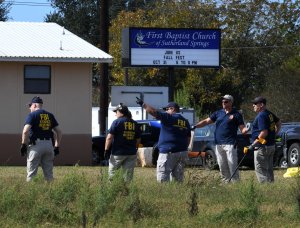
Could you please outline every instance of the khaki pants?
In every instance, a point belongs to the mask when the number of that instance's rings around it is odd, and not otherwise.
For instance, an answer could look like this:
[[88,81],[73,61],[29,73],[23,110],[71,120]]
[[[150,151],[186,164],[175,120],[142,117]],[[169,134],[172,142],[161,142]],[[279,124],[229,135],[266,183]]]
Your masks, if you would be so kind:
[[275,145],[273,146],[265,146],[258,148],[254,151],[254,160],[255,170],[257,178],[260,183],[268,182],[272,182],[274,181],[273,162],[273,158],[275,151]]
[[[221,178],[223,182],[228,183],[230,178],[235,170],[238,164],[237,150],[235,146],[233,145],[216,145],[216,153],[217,161],[219,166]],[[235,182],[239,180],[239,171],[237,170],[235,174],[230,181]]]
[[28,147],[27,160],[27,181],[31,181],[33,177],[37,175],[38,168],[40,164],[43,170],[44,177],[47,181],[51,181],[53,178],[53,166],[54,154],[52,142],[51,140],[36,140],[35,145],[31,145]]
[[188,156],[187,151],[181,151],[183,152],[169,153],[160,153],[157,162],[157,181],[161,183],[162,182],[166,182],[171,181],[174,179],[175,181],[182,182],[184,178],[184,169]]
[[111,155],[109,161],[109,168],[108,170],[109,174],[109,178],[112,178],[114,175],[116,170],[120,168],[120,167],[123,169],[124,173],[124,180],[127,181],[131,181],[133,177],[134,169],[136,163],[137,155]]

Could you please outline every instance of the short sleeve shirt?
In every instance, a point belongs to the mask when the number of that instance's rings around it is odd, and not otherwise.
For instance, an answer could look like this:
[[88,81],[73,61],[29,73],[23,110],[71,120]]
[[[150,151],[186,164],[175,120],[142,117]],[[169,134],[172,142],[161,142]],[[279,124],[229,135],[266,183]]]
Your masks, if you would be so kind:
[[161,129],[158,144],[158,148],[160,153],[164,153],[186,151],[188,147],[189,142],[188,140],[191,136],[191,132],[190,125],[187,119],[186,119],[181,115],[177,113],[171,115],[171,114],[161,112],[157,112],[157,116],[156,118],[161,121]]
[[210,117],[210,118],[216,125],[216,129],[214,134],[215,138],[215,143],[219,145],[223,144],[227,145],[232,145],[236,144],[237,134],[238,128],[240,125],[244,125],[244,121],[242,116],[240,112],[239,113],[236,109],[232,109],[232,111],[228,113],[226,113],[224,109],[222,109],[213,113]]
[[264,110],[264,111],[258,113],[256,117],[253,122],[252,133],[252,141],[253,141],[258,138],[259,135],[262,130],[267,130],[268,132],[268,134],[266,138],[265,138],[267,147],[268,146],[276,144],[275,143],[275,134],[276,136],[275,129],[276,124],[279,120],[279,118],[274,114],[268,110]]
[[53,134],[52,129],[59,125],[55,118],[53,114],[42,109],[39,109],[35,111],[30,113],[27,117],[25,121],[25,125],[27,124],[31,125],[31,127],[29,137],[32,142],[34,142],[37,138],[46,139],[44,138],[49,139],[53,138]]
[[136,121],[133,120],[126,117],[122,117],[115,120],[114,120],[109,130],[109,133],[113,135],[114,139],[112,145],[112,154],[115,155],[135,155],[137,151],[136,144],[136,140],[141,137],[141,131]]

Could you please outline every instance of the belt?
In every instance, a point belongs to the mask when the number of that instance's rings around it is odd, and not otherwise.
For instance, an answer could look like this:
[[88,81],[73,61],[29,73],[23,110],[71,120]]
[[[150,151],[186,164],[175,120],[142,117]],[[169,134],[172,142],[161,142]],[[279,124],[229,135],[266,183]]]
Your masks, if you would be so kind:
[[173,154],[181,152],[187,152],[187,150],[182,150],[184,151],[176,151],[164,152],[160,152],[158,153],[165,154]]
[[258,147],[254,147],[255,150],[257,150],[261,148],[265,148],[265,149],[270,147],[274,147],[276,145],[265,146],[267,145],[262,145]]
[[37,138],[37,140],[50,140],[52,138],[46,137],[42,138]]

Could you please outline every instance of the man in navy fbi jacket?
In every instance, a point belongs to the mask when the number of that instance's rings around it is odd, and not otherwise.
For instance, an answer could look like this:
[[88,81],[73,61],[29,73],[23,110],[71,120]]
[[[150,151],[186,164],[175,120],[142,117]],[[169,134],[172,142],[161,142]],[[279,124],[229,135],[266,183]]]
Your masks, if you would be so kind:
[[40,97],[36,96],[31,101],[28,105],[30,110],[30,114],[26,118],[22,134],[22,139],[20,153],[21,151],[21,156],[27,155],[27,182],[31,181],[34,176],[36,176],[38,169],[40,163],[44,174],[44,178],[48,181],[53,181],[53,164],[54,156],[59,155],[59,149],[62,133],[55,118],[53,114],[43,109],[43,101]]

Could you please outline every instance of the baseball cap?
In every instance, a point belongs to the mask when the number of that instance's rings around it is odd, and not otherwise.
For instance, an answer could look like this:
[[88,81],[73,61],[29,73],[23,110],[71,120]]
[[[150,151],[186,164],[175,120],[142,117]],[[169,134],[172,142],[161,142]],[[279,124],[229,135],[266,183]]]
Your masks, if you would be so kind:
[[170,107],[177,109],[178,111],[180,107],[179,106],[176,102],[170,102],[164,107],[162,108],[165,110],[168,108],[172,108]]
[[33,97],[31,101],[28,105],[29,107],[33,104],[31,103],[36,103],[43,104],[43,100],[38,96],[34,96],[36,97]]
[[234,98],[233,100],[233,96],[227,94],[223,96],[222,99],[225,99],[231,101],[233,104]]
[[122,104],[124,103],[120,103],[113,111],[113,112],[117,112],[118,111],[123,114],[126,115],[129,113],[128,107],[125,105]]
[[253,100],[250,102],[254,104],[261,103],[266,104],[267,101],[266,100],[264,97],[259,96],[257,97]]

